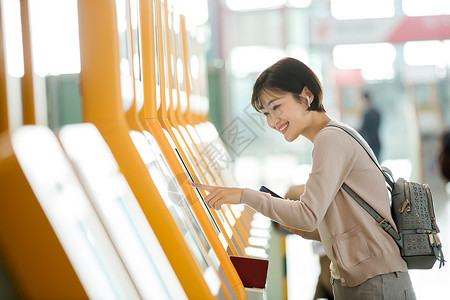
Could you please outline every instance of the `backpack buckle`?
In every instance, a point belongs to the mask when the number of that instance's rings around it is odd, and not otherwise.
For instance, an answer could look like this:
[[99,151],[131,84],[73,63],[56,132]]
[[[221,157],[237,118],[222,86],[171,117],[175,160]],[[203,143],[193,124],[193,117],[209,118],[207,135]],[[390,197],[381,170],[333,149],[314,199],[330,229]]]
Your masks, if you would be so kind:
[[379,226],[383,228],[384,229],[383,223],[384,225],[384,223],[388,224],[386,219],[381,220],[383,221],[378,222]]

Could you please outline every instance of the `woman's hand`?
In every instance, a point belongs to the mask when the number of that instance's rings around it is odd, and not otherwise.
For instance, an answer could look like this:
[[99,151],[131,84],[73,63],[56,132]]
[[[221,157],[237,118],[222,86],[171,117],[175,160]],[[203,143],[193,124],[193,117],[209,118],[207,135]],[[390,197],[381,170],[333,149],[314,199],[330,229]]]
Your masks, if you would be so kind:
[[219,186],[214,186],[197,183],[191,183],[193,187],[199,188],[204,190],[210,193],[204,200],[210,207],[216,209],[216,210],[220,209],[222,204],[238,204],[241,202],[241,198],[244,191],[244,189],[242,188],[225,187]]
[[294,228],[283,225],[278,223],[279,226],[285,230],[294,234],[298,234],[299,230],[298,230]]

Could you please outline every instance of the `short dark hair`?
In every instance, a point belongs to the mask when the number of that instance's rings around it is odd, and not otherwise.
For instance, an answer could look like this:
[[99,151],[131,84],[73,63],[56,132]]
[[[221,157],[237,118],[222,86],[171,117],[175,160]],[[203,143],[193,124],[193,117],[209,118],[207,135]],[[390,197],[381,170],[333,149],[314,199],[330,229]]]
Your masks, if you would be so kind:
[[301,61],[288,57],[280,60],[265,70],[259,75],[254,84],[251,102],[252,106],[258,111],[261,112],[262,107],[260,98],[262,93],[270,91],[277,93],[291,93],[300,102],[300,95],[304,87],[307,86],[314,96],[314,98],[308,110],[313,111],[326,112],[322,102],[323,96],[322,85],[313,71]]

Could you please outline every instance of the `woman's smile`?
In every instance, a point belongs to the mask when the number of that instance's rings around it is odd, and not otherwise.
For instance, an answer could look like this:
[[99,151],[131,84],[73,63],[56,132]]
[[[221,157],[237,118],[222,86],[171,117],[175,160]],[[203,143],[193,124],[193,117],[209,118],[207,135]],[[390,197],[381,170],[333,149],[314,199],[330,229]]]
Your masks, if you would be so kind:
[[289,124],[289,122],[288,122],[284,123],[284,124],[280,126],[276,126],[277,130],[281,132],[284,135],[286,132],[288,128]]

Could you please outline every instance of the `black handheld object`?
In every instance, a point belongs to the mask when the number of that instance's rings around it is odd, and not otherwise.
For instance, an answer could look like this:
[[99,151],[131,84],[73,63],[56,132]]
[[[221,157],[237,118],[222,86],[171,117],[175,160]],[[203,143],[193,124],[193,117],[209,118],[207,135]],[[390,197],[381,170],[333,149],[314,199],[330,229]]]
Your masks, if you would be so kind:
[[283,199],[284,198],[280,196],[272,191],[266,187],[265,186],[261,186],[259,190],[259,191],[269,193],[271,196]]

